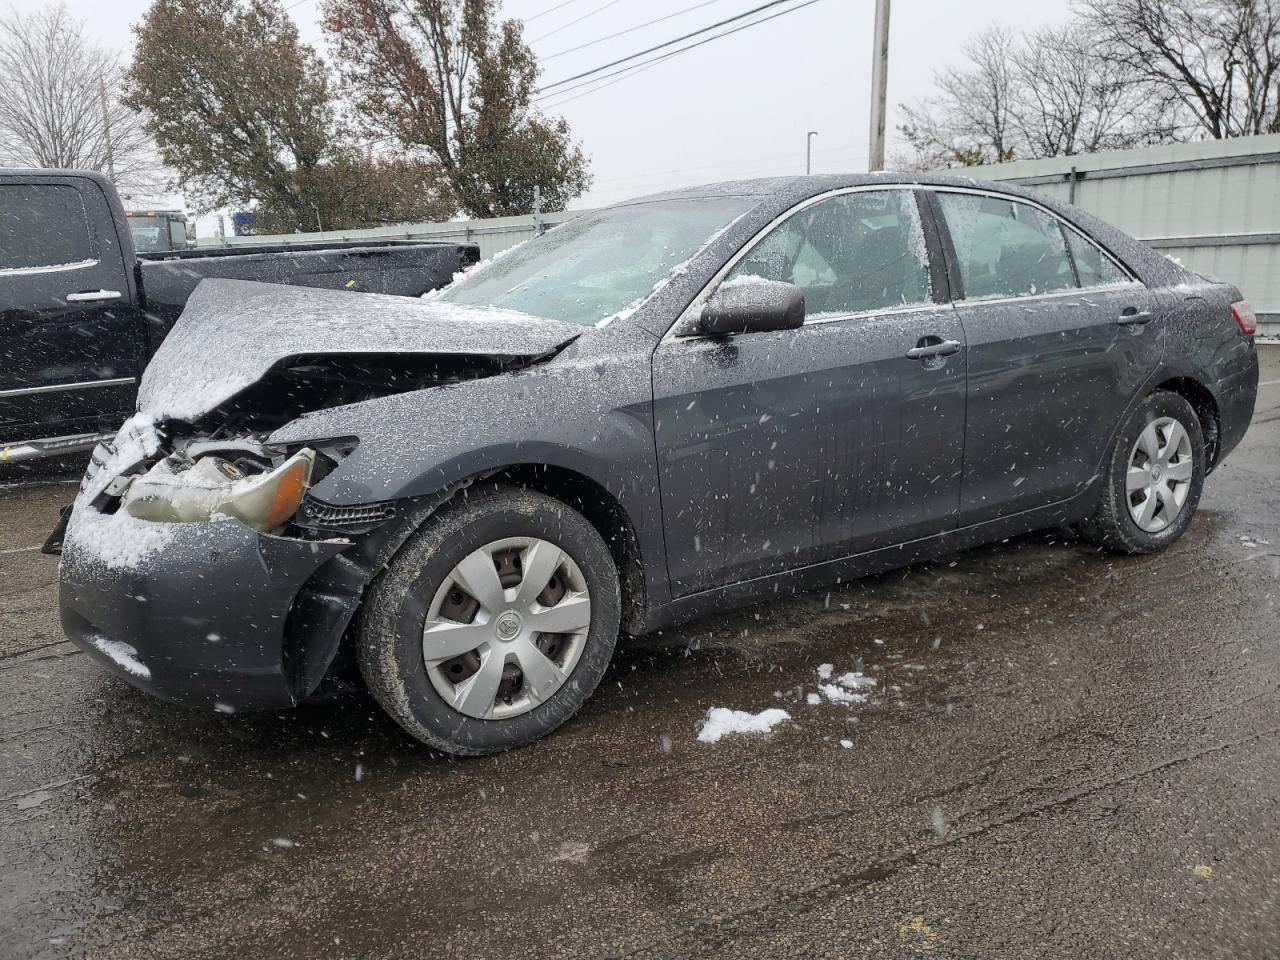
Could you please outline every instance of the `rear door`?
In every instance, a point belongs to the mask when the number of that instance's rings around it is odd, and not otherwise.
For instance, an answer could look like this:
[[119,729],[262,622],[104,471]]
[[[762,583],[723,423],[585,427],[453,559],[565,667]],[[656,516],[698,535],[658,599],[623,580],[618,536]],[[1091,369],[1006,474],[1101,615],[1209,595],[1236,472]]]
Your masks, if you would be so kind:
[[95,181],[77,177],[0,178],[0,354],[0,443],[111,429],[131,410],[137,379],[145,359],[145,339],[132,304],[125,259],[106,198]]
[[1039,205],[985,192],[937,190],[933,195],[955,255],[954,301],[964,326],[968,347],[968,411],[960,524],[966,525],[1062,501],[1082,492],[1095,477],[1110,437],[1125,409],[1158,365],[1165,345],[1162,326],[1151,323],[1151,293],[1098,245]]
[[964,359],[961,326],[931,272],[917,200],[912,190],[857,190],[817,199],[780,221],[733,264],[724,279],[757,276],[798,284],[806,294],[807,319],[801,329],[726,337],[668,336],[654,355],[655,428],[669,572],[677,595],[758,577],[950,529],[956,524],[964,416]]

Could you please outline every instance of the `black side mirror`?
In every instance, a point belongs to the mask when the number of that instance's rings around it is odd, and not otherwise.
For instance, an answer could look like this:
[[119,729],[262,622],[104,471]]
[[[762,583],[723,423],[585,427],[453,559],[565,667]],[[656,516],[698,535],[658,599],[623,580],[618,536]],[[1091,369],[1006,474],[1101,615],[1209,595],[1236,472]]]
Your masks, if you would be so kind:
[[755,277],[741,277],[721,284],[705,304],[700,317],[700,332],[711,335],[724,335],[792,329],[800,327],[805,320],[805,303],[803,291],[794,284]]

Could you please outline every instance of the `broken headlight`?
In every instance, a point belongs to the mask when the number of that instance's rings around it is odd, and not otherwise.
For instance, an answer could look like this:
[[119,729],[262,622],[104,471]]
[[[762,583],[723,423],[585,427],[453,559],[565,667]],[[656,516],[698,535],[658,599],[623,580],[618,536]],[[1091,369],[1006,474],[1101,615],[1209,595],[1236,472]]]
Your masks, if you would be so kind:
[[238,466],[218,456],[205,456],[191,462],[172,456],[159,462],[145,474],[134,477],[121,498],[121,509],[136,518],[159,522],[200,522],[223,518],[234,518],[259,531],[270,531],[292,517],[301,503],[310,480],[315,461],[315,451],[305,447],[276,467],[260,474],[247,474]]

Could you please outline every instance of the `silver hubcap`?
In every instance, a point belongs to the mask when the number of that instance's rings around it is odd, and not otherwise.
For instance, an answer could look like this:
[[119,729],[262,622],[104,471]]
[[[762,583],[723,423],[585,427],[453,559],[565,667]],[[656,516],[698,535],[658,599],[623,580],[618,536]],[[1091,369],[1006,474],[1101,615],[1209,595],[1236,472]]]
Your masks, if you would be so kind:
[[1131,518],[1144,531],[1154,533],[1165,529],[1173,523],[1181,511],[1189,493],[1194,467],[1190,438],[1180,421],[1164,416],[1147,425],[1132,449],[1126,477],[1126,497]]
[[529,538],[510,538],[492,542],[472,552],[456,565],[434,595],[424,626],[423,657],[432,685],[453,708],[464,715],[481,719],[504,719],[530,711],[556,693],[571,674],[583,650],[590,625],[590,599],[586,581],[574,560],[551,541]]

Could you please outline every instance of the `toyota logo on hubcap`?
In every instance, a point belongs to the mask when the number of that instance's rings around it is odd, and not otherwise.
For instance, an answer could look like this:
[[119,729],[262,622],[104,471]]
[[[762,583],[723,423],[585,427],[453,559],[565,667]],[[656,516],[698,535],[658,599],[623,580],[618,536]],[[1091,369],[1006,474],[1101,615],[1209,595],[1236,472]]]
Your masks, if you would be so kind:
[[520,617],[513,611],[507,611],[497,618],[496,625],[496,634],[500,640],[512,640],[519,634],[521,627]]

